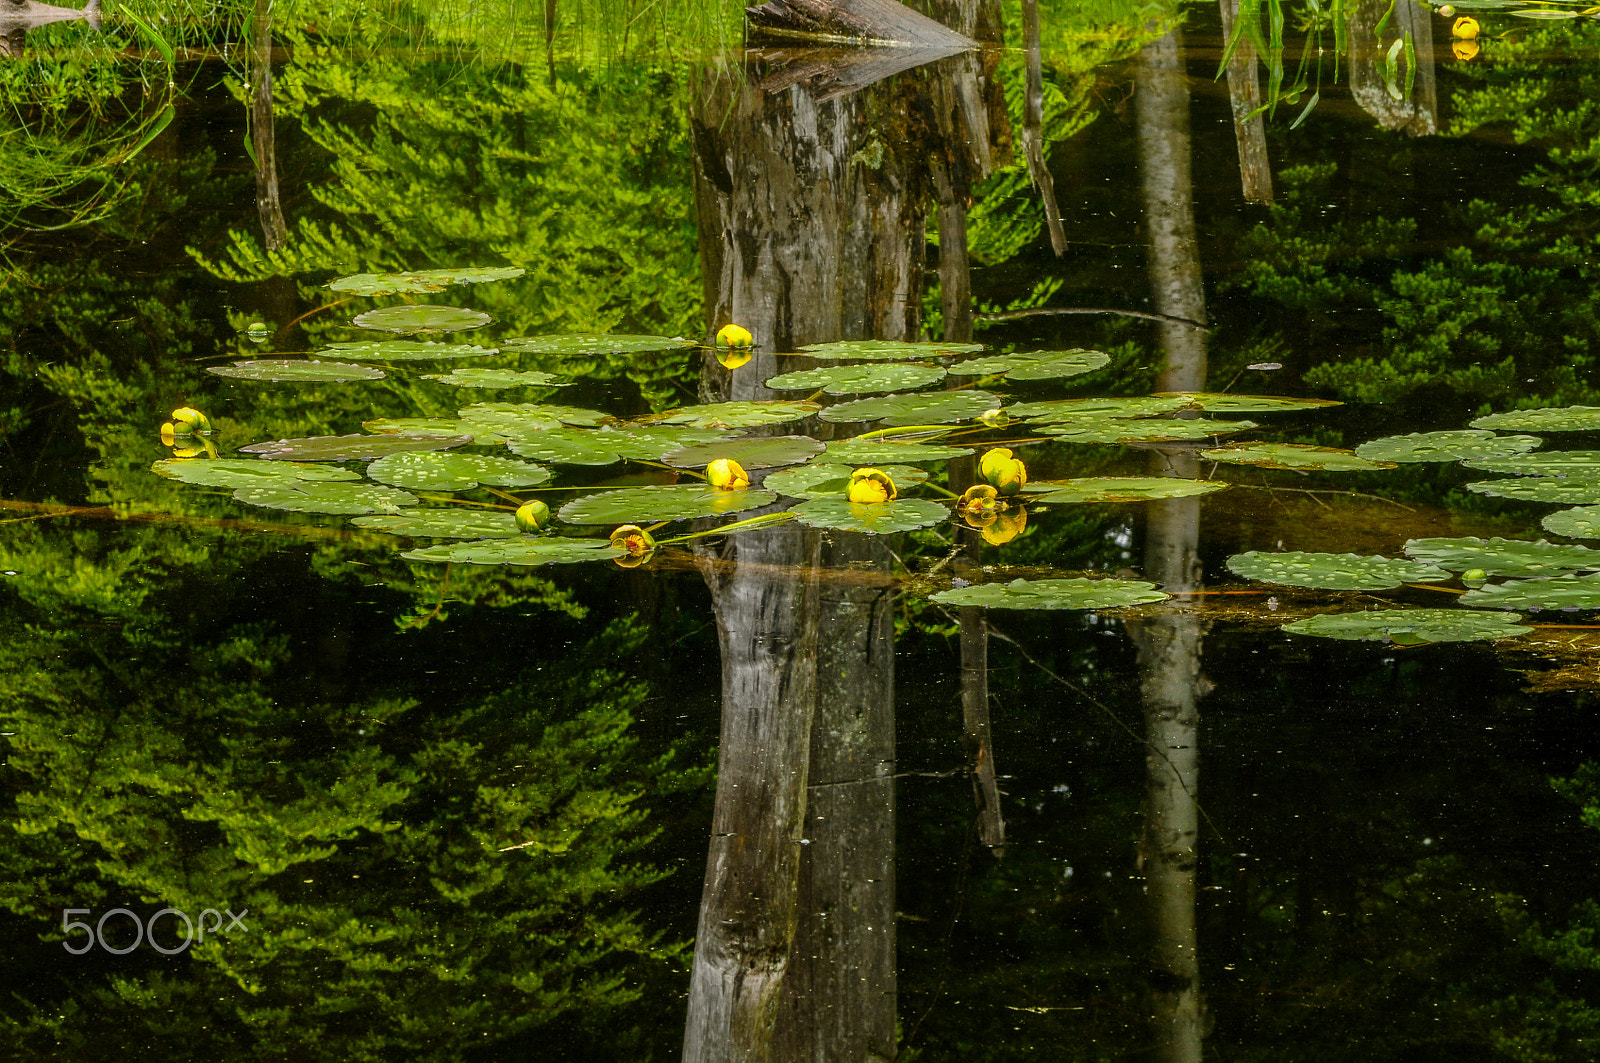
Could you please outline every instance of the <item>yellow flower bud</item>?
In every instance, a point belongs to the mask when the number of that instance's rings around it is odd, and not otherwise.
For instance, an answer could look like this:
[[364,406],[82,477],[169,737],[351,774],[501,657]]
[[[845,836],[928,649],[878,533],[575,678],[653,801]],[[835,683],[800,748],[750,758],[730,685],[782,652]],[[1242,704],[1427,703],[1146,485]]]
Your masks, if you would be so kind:
[[868,505],[893,500],[898,492],[891,478],[880,470],[873,468],[858,468],[852,474],[847,490],[847,498],[854,503]]
[[654,553],[656,543],[648,532],[636,525],[619,526],[610,536],[610,544],[612,548],[626,551],[626,556],[614,559],[619,566],[626,568],[638,567],[646,563]]
[[747,348],[753,345],[753,336],[748,330],[738,325],[729,323],[722,328],[716,335],[716,344],[732,348]]
[[1456,20],[1452,27],[1452,37],[1470,40],[1476,38],[1480,31],[1480,26],[1476,19],[1469,16],[1463,16]]
[[172,423],[175,434],[181,435],[202,432],[208,432],[212,429],[209,421],[204,414],[194,408],[183,407],[172,411]]
[[707,480],[710,485],[721,490],[742,490],[749,487],[750,481],[747,472],[733,459],[721,458],[710,462],[707,468]]
[[545,502],[538,500],[533,500],[522,505],[515,513],[515,518],[518,528],[525,533],[531,533],[541,531],[551,523],[551,511]]
[[980,460],[980,473],[985,481],[995,487],[1000,495],[1008,496],[1017,494],[1027,482],[1026,468],[1023,462],[1013,456],[1012,451],[1006,448],[994,448],[985,453]]
[[160,425],[159,437],[162,444],[166,446],[171,446],[175,445],[175,427],[171,422],[167,422]]
[[985,541],[993,545],[1001,545],[1012,540],[1022,533],[1026,526],[1026,510],[1020,506],[1013,506],[995,515],[997,519],[991,525],[984,528],[981,534]]
[[986,426],[992,428],[1002,428],[1012,423],[1013,418],[1002,409],[996,409],[987,411],[979,416],[979,421]]
[[958,509],[964,514],[974,514],[993,513],[999,504],[997,488],[987,484],[979,484],[968,488],[958,501]]

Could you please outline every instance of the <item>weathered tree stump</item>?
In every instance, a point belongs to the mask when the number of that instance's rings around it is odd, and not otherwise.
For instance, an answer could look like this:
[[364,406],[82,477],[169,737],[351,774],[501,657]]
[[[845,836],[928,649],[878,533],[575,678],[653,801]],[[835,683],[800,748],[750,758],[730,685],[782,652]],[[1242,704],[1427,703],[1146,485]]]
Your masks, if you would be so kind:
[[977,42],[893,0],[770,0],[762,6],[746,8],[750,36],[792,39],[814,42],[958,51],[978,47]]

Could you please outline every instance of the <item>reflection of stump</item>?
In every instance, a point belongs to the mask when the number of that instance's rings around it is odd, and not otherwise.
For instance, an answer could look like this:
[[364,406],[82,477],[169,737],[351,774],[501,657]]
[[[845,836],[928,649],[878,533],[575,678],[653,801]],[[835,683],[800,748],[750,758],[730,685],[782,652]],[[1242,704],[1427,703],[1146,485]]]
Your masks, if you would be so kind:
[[770,0],[762,6],[746,8],[751,37],[775,37],[825,43],[852,43],[933,49],[962,49],[978,47],[975,41],[893,0]]
[[[1394,4],[1381,40],[1373,34],[1378,22],[1391,11],[1389,0],[1360,0],[1349,22],[1350,84],[1353,98],[1386,129],[1413,136],[1430,135],[1438,132],[1436,87],[1430,10],[1411,0],[1399,0]],[[1382,68],[1391,46],[1411,33],[1417,67],[1410,96],[1405,93],[1406,63],[1404,47],[1395,57],[1395,84],[1399,99],[1392,91]]]

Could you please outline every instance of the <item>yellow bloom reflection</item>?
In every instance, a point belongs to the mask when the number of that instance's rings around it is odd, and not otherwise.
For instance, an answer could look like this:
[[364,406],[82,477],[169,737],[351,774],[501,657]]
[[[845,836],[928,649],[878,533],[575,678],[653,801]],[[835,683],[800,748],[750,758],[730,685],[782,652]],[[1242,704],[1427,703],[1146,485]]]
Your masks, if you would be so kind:
[[626,551],[626,556],[614,559],[619,566],[626,568],[634,568],[645,564],[653,555],[656,544],[648,532],[636,525],[619,526],[611,535],[609,541],[612,548]]
[[992,545],[1001,545],[1010,541],[1020,535],[1026,527],[1027,517],[1026,511],[1021,505],[1009,507],[995,515],[996,519],[989,525],[982,529],[982,538]]
[[1452,42],[1452,52],[1456,59],[1463,62],[1470,61],[1479,54],[1480,47],[1475,39],[1457,39]]

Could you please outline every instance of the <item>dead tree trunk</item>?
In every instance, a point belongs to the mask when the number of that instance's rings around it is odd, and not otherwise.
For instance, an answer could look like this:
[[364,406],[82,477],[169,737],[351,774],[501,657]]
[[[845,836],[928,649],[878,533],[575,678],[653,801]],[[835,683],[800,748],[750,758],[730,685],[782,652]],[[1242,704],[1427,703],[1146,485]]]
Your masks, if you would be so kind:
[[[1273,187],[1263,117],[1258,111],[1262,105],[1262,94],[1257,69],[1258,59],[1254,47],[1242,36],[1227,69],[1227,81],[1239,160],[1243,198],[1247,201],[1264,203],[1273,201]],[[1239,12],[1239,0],[1219,0],[1224,41],[1230,38]]]
[[287,234],[280,201],[275,153],[271,28],[272,22],[272,0],[256,0],[248,79],[250,96],[252,146],[256,167],[256,199],[266,250],[274,251],[286,246]]

